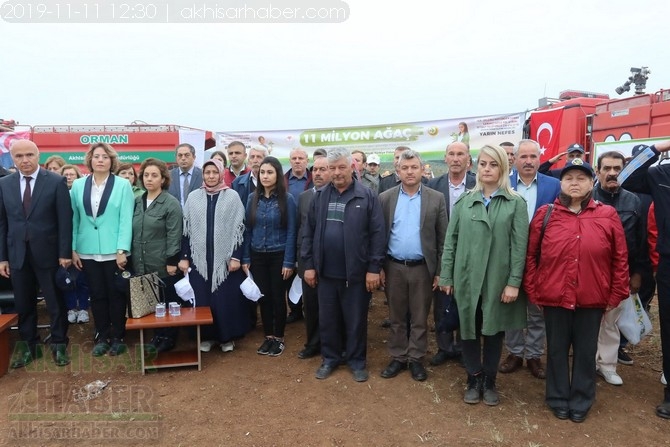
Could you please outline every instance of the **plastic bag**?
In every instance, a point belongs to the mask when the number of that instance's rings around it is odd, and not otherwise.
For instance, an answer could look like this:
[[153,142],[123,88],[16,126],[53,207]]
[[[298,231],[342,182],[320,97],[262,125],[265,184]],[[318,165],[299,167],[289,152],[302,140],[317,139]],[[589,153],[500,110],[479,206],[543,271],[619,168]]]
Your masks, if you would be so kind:
[[183,301],[192,303],[191,305],[195,306],[195,296],[193,288],[191,286],[189,278],[189,272],[192,270],[189,268],[187,272],[182,279],[176,282],[174,286],[177,294]]
[[622,302],[623,309],[617,323],[619,329],[621,333],[630,343],[634,345],[638,344],[643,337],[651,332],[652,326],[650,319],[642,306],[638,293],[632,295]]
[[255,302],[259,300],[263,295],[257,285],[254,281],[250,270],[247,274],[248,277],[241,283],[240,288],[244,296],[248,299]]

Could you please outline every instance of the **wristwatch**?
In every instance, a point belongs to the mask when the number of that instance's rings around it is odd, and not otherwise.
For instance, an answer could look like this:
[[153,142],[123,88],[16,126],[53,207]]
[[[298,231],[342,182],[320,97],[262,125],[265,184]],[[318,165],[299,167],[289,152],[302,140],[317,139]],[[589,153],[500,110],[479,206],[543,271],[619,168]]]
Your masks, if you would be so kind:
[[117,250],[116,254],[119,255],[124,255],[126,254],[125,250],[120,249],[118,250]]

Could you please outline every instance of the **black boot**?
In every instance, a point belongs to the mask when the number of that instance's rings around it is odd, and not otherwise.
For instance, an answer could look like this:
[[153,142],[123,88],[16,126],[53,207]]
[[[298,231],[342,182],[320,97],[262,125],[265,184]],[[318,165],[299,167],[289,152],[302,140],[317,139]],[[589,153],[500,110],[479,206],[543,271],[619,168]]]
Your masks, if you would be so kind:
[[495,384],[496,379],[495,376],[485,376],[483,386],[483,399],[485,404],[490,406],[494,406],[499,404],[499,398],[497,390]]
[[481,393],[483,388],[483,382],[484,376],[482,372],[472,375],[468,374],[467,383],[467,388],[464,395],[464,402],[470,404],[476,404],[480,402]]
[[670,389],[667,385],[664,389],[664,399],[662,403],[656,407],[656,415],[663,418],[670,419]]

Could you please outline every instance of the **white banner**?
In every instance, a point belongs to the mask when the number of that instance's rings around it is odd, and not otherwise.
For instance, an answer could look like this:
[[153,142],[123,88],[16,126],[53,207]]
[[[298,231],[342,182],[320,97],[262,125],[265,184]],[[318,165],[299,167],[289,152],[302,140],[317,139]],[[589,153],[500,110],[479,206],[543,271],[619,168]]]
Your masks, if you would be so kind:
[[398,146],[407,146],[421,153],[424,159],[434,158],[442,159],[447,145],[456,140],[469,143],[474,157],[485,144],[496,145],[508,141],[516,144],[522,137],[525,112],[511,114],[440,120],[434,121],[378,125],[342,128],[303,129],[271,131],[217,132],[217,149],[222,150],[232,141],[240,141],[248,147],[265,146],[272,155],[284,162],[288,160],[290,150],[299,147],[304,148],[310,157],[316,148],[345,147],[351,150],[358,149],[368,154],[378,154],[383,162],[392,162],[394,149]]

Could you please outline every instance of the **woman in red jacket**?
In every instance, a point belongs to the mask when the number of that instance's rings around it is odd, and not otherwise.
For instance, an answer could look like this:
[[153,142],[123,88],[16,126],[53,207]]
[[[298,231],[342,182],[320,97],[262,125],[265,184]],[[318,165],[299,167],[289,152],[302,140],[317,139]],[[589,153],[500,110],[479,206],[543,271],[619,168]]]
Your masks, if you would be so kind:
[[[540,208],[531,222],[524,287],[531,302],[543,306],[546,327],[547,353],[546,402],[557,418],[583,422],[596,396],[595,360],[600,322],[605,310],[614,308],[629,295],[629,278],[625,235],[619,218],[614,208],[592,200],[593,170],[589,164],[579,158],[568,162],[561,172],[561,192],[550,210],[550,204]],[[569,354],[571,346],[573,355],[572,375],[569,366]],[[543,232],[546,213],[550,213]]]

